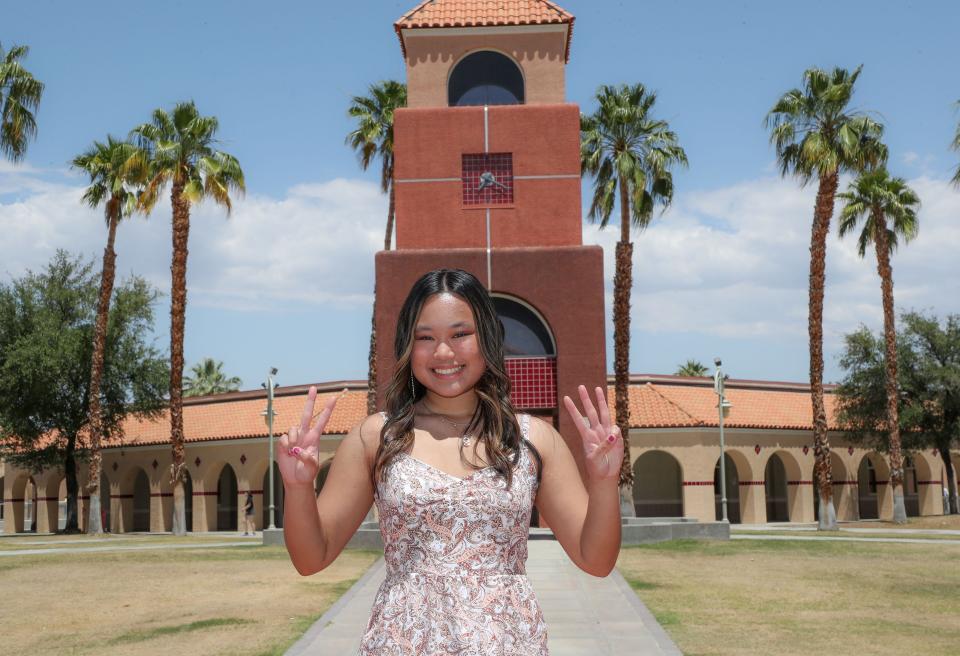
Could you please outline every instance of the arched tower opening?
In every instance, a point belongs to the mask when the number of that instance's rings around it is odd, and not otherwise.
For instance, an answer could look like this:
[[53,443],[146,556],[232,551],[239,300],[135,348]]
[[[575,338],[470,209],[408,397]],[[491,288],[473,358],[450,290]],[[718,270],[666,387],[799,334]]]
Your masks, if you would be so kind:
[[461,106],[508,105],[524,104],[525,90],[523,73],[514,60],[499,52],[488,50],[481,50],[463,57],[453,68],[448,80],[448,103],[450,107]]

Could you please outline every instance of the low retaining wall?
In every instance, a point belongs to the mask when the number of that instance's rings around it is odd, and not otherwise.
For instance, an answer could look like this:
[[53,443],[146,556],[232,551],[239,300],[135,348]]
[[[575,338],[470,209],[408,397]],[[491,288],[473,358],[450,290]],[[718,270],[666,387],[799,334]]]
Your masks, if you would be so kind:
[[[728,540],[730,536],[730,524],[723,522],[700,522],[684,518],[680,521],[676,521],[653,518],[625,518],[622,530],[621,545],[647,544],[679,539],[693,539]],[[346,546],[351,548],[383,550],[382,538],[377,522],[364,522]],[[540,529],[532,528],[529,539],[555,539],[550,529]]]

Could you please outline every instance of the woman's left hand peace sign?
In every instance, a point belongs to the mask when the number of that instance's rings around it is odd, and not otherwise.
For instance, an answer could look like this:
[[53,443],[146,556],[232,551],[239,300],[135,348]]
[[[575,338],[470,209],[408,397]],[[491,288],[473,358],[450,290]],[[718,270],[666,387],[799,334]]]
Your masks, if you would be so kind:
[[581,414],[576,405],[568,396],[564,396],[563,402],[582,438],[587,472],[591,480],[603,480],[619,476],[624,452],[624,444],[619,427],[611,421],[607,402],[602,388],[596,387],[595,391],[598,409],[593,403],[585,386],[580,385],[578,389],[585,416]]

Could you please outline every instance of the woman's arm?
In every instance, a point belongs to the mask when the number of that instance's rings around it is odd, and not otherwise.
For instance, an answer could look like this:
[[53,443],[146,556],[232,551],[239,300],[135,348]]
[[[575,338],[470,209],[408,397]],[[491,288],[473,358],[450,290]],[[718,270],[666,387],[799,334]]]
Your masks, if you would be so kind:
[[584,445],[587,480],[584,485],[572,454],[563,439],[552,427],[541,421],[532,422],[534,444],[540,452],[543,460],[542,476],[536,506],[566,552],[578,567],[595,576],[607,576],[615,564],[620,550],[621,522],[618,485],[620,466],[623,456],[623,443],[616,425],[611,425],[606,402],[601,388],[595,389],[600,412],[595,409],[585,388],[580,386],[580,397],[591,425],[587,427],[572,401],[566,396],[564,401],[580,433]]
[[379,415],[369,417],[347,435],[337,449],[323,489],[319,496],[315,496],[314,487],[319,468],[318,454],[319,438],[336,401],[329,402],[312,429],[309,425],[316,394],[315,389],[311,388],[301,424],[281,438],[277,456],[285,487],[284,508],[284,538],[288,552],[297,571],[304,576],[318,572],[333,562],[356,531],[373,502],[373,490],[370,475],[382,421]]

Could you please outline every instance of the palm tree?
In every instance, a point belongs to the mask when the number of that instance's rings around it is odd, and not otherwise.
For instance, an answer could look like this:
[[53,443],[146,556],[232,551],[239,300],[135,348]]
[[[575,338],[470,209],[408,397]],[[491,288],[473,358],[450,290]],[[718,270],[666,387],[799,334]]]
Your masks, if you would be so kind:
[[185,462],[182,405],[183,346],[186,302],[186,276],[191,206],[207,198],[226,208],[228,216],[232,208],[230,192],[245,192],[243,172],[236,157],[215,149],[218,120],[212,116],[200,116],[194,102],[179,102],[170,113],[160,108],[154,111],[151,123],[142,124],[133,130],[141,146],[149,153],[150,175],[140,201],[145,208],[151,208],[167,184],[171,184],[172,228],[171,343],[170,404],[172,455],[171,475],[174,489],[173,533],[177,535],[185,535],[184,474]]
[[143,183],[145,170],[143,153],[131,143],[117,140],[108,135],[106,143],[94,142],[93,146],[73,160],[72,166],[88,174],[91,183],[81,199],[94,209],[103,203],[108,232],[103,258],[103,265],[94,334],[88,405],[88,422],[90,434],[89,506],[88,533],[100,535],[103,531],[100,508],[101,455],[100,448],[103,430],[100,395],[110,302],[115,278],[116,254],[114,248],[117,227],[120,221],[136,209],[136,186]]
[[675,375],[693,377],[704,377],[709,375],[708,368],[697,360],[690,359],[678,368]]
[[22,159],[25,153],[28,141],[36,135],[37,128],[34,113],[38,108],[44,88],[43,84],[35,79],[33,75],[23,67],[20,61],[26,57],[29,51],[28,46],[14,46],[5,53],[0,43],[0,152],[12,161],[16,162]]
[[193,366],[191,370],[192,376],[185,377],[183,381],[183,392],[186,397],[214,394],[237,391],[243,383],[239,377],[226,377],[222,370],[223,363],[210,358],[204,358],[201,362]]
[[[954,138],[951,144],[951,148],[960,153],[960,122],[958,124]],[[952,179],[952,183],[960,188],[960,164],[958,164],[956,171]],[[960,109],[960,101],[957,101],[956,106]]]
[[656,205],[668,206],[673,197],[673,180],[671,170],[676,165],[687,166],[687,156],[666,121],[654,119],[652,113],[657,94],[646,90],[643,84],[603,86],[597,92],[598,107],[593,115],[581,115],[581,171],[594,177],[594,190],[588,217],[607,227],[619,192],[620,212],[620,239],[617,244],[613,310],[614,333],[615,407],[616,422],[625,440],[626,451],[620,476],[622,513],[633,515],[632,485],[633,477],[627,438],[629,434],[629,335],[633,245],[629,238],[631,225],[642,230],[650,224]]
[[858,242],[858,253],[863,258],[870,243],[875,246],[877,269],[881,282],[884,323],[886,377],[887,423],[894,505],[894,521],[902,524],[907,522],[903,494],[903,465],[898,410],[897,356],[891,254],[898,244],[899,236],[908,242],[916,236],[918,228],[917,215],[920,199],[903,178],[891,178],[885,167],[862,174],[849,185],[847,192],[838,194],[845,204],[839,215],[839,232],[842,237],[854,231],[862,219],[863,225]]
[[832,483],[827,423],[823,397],[822,317],[825,275],[826,243],[840,172],[861,172],[871,165],[878,165],[886,160],[886,149],[880,141],[884,127],[863,113],[850,111],[847,107],[862,66],[851,72],[838,67],[829,72],[816,68],[809,69],[803,74],[804,88],[787,91],[768,113],[764,124],[771,129],[771,142],[775,145],[782,176],[793,173],[805,185],[817,178],[818,186],[811,236],[810,258],[808,330],[810,354],[810,372],[816,473],[819,492],[819,529],[835,530],[836,521],[832,498]]
[[[357,152],[362,170],[366,170],[374,159],[379,157],[381,166],[380,182],[382,191],[389,195],[388,211],[383,250],[390,250],[393,230],[395,209],[395,193],[393,181],[394,163],[394,111],[407,105],[407,88],[404,83],[388,80],[369,86],[369,96],[354,96],[348,111],[349,116],[357,120],[357,127],[346,136],[346,142]],[[373,414],[376,410],[376,289],[374,289],[374,305],[368,361],[368,383],[367,406],[368,414]]]

